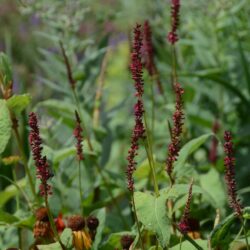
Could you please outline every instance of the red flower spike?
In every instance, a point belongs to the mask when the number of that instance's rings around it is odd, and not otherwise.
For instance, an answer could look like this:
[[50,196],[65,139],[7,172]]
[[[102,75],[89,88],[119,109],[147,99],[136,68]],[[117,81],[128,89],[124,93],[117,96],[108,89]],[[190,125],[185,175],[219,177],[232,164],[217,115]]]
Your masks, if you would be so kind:
[[230,132],[229,131],[225,131],[224,136],[225,143],[224,144],[224,151],[226,155],[224,159],[225,173],[225,182],[226,180],[228,194],[230,207],[234,210],[238,217],[242,217],[242,207],[239,200],[237,198],[237,191],[235,177],[235,161],[233,147],[232,136]]
[[42,145],[42,141],[40,135],[37,118],[36,114],[33,111],[29,116],[29,127],[30,125],[29,142],[31,147],[33,158],[35,162],[37,174],[37,179],[38,177],[41,181],[40,187],[40,193],[42,196],[46,196],[52,194],[51,190],[51,186],[47,183],[48,180],[53,177],[50,170],[47,160],[46,156],[42,156],[42,149],[43,149]]
[[175,111],[173,115],[173,127],[171,130],[171,142],[168,147],[168,156],[166,162],[166,170],[172,181],[173,181],[172,177],[173,165],[174,163],[177,159],[179,153],[180,147],[180,137],[182,132],[183,120],[184,119],[183,106],[182,95],[184,94],[184,90],[183,89],[179,83],[175,83],[174,88],[176,96],[176,98]]
[[83,130],[81,126],[81,121],[79,115],[77,111],[75,111],[76,125],[76,126],[73,133],[75,138],[76,138],[76,147],[77,155],[77,159],[80,161],[84,159],[82,145],[83,139],[82,132]]
[[177,34],[177,30],[179,25],[179,20],[180,4],[180,0],[171,0],[171,30],[168,34],[167,38],[168,40],[172,45],[176,43],[179,39]]
[[136,168],[136,164],[135,157],[136,157],[139,145],[139,139],[144,138],[145,128],[142,120],[144,111],[144,106],[142,101],[143,87],[142,71],[141,52],[142,43],[141,32],[141,25],[136,25],[134,32],[134,37],[133,50],[131,55],[132,59],[131,67],[132,79],[134,80],[134,84],[136,92],[135,96],[137,96],[137,101],[134,107],[134,111],[135,123],[131,138],[131,146],[128,152],[128,158],[127,156],[128,163],[126,172],[127,174],[127,183],[129,191],[133,192],[134,188],[133,172],[134,172]]
[[191,230],[190,219],[190,207],[192,198],[192,194],[193,180],[192,181],[190,185],[188,195],[188,199],[187,199],[183,214],[180,223],[178,225],[180,231],[184,234]]

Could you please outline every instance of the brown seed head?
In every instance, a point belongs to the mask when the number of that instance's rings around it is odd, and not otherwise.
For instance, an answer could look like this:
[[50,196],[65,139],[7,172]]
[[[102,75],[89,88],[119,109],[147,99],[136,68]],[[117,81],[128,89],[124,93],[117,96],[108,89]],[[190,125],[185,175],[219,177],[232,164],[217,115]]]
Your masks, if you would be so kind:
[[39,221],[47,222],[49,221],[47,208],[45,207],[41,207],[37,209],[35,213],[36,220]]
[[82,230],[85,226],[85,221],[83,217],[79,215],[73,215],[75,216],[71,216],[68,220],[68,227],[72,229],[72,231],[78,231]]

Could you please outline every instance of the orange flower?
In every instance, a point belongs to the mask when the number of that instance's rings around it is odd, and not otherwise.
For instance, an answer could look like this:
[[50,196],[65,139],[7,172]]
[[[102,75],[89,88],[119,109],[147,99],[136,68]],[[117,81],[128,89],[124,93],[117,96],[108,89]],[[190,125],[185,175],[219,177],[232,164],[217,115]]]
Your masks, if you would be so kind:
[[62,233],[63,229],[64,231],[65,225],[65,224],[63,220],[63,216],[62,213],[59,213],[58,217],[54,219],[55,224],[58,232],[59,234]]

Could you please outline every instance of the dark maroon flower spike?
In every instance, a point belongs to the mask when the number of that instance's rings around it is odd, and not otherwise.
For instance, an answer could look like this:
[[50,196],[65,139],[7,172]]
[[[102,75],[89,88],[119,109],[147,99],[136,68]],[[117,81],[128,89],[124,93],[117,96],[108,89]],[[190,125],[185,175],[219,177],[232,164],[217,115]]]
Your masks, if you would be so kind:
[[225,173],[225,182],[226,180],[228,194],[230,207],[234,210],[238,217],[242,217],[242,207],[237,197],[237,191],[235,177],[235,162],[233,146],[232,137],[231,132],[227,131],[225,131],[224,136],[225,143],[224,144],[224,151],[226,155],[224,159]]
[[188,197],[184,210],[184,212],[181,219],[180,224],[179,222],[178,227],[181,232],[181,233],[185,234],[189,231],[191,230],[190,219],[190,207],[192,198],[192,194],[193,180],[192,180],[189,188]]
[[42,156],[42,149],[43,149],[42,145],[42,141],[40,135],[37,118],[36,114],[33,111],[29,116],[29,127],[30,125],[29,142],[31,147],[32,153],[36,168],[37,176],[41,181],[40,188],[40,193],[41,195],[46,197],[50,194],[52,194],[51,190],[51,186],[46,182],[53,176],[49,167],[46,156]]
[[176,161],[180,150],[180,137],[182,133],[182,129],[184,116],[183,109],[183,104],[182,95],[184,94],[184,90],[179,83],[175,83],[174,88],[176,97],[175,110],[174,114],[173,115],[173,126],[171,130],[171,142],[168,147],[168,156],[166,162],[166,170],[170,178],[171,182],[171,184],[174,184],[174,180],[172,176],[174,162]]
[[84,159],[82,146],[83,138],[82,134],[83,130],[81,126],[81,121],[79,115],[77,111],[75,111],[76,125],[76,126],[73,133],[76,140],[76,147],[77,155],[77,159],[80,161]]
[[154,52],[152,40],[152,34],[150,25],[148,20],[147,19],[144,23],[143,44],[143,52],[144,66],[148,72],[151,77],[155,77],[158,90],[160,94],[163,94],[163,88],[161,82],[159,78],[158,71],[156,65],[154,61]]
[[142,72],[141,51],[142,44],[141,29],[141,25],[137,24],[134,30],[134,37],[133,50],[131,56],[131,66],[130,66],[132,74],[132,78],[134,81],[135,90],[136,90],[135,96],[137,97],[137,101],[134,107],[134,111],[135,123],[131,138],[131,146],[128,152],[128,158],[127,156],[128,163],[126,172],[127,174],[127,183],[129,191],[132,192],[134,191],[134,186],[133,173],[136,168],[136,163],[135,158],[138,153],[137,153],[139,145],[139,139],[144,138],[145,128],[142,120],[144,111],[143,101],[142,100],[142,96],[144,91],[143,86]]
[[177,31],[179,24],[179,18],[180,4],[180,0],[171,0],[171,30],[168,34],[167,38],[169,42],[173,45],[179,40],[177,33]]

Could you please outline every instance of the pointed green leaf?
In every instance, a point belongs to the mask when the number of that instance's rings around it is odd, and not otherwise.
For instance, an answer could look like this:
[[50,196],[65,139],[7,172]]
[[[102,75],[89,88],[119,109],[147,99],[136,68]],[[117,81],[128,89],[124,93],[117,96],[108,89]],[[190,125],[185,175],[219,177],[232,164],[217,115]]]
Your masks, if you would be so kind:
[[4,151],[10,138],[11,134],[11,120],[9,111],[5,100],[0,100],[0,154]]
[[175,164],[174,165],[174,171],[176,172],[181,171],[181,169],[183,165],[186,161],[189,156],[195,151],[203,144],[207,141],[208,138],[212,136],[212,135],[210,132],[209,134],[205,134],[201,136],[190,141],[184,145],[181,149],[177,160]]
[[92,215],[96,216],[98,218],[99,222],[99,223],[96,234],[95,239],[93,243],[92,248],[93,250],[97,250],[99,249],[99,245],[101,241],[102,237],[102,233],[105,225],[106,217],[106,213],[105,208],[103,208],[98,210],[97,210],[92,213]]
[[161,194],[158,198],[148,193],[139,192],[135,192],[134,195],[136,211],[138,218],[138,219],[145,227],[147,229],[156,233],[156,235],[162,247],[164,247],[169,243],[170,237],[170,221],[167,215],[166,206],[166,196]]
[[12,81],[12,71],[10,63],[8,58],[7,55],[2,52],[0,54],[0,82],[1,82],[6,86],[8,86]]
[[3,222],[9,224],[11,224],[18,221],[20,220],[15,216],[2,210],[0,210],[0,223]]
[[229,233],[230,229],[231,226],[236,219],[236,216],[233,214],[232,214],[227,217],[221,222],[216,226],[210,234],[211,247],[219,246],[221,244],[225,244],[227,234]]
[[60,237],[61,240],[65,247],[66,246],[68,248],[72,247],[73,238],[72,231],[70,228],[65,228]]
[[215,203],[215,206],[218,208],[223,208],[226,203],[226,197],[227,197],[223,183],[223,181],[221,178],[219,173],[214,169],[216,168],[211,168],[208,173],[199,175],[201,187],[205,190],[212,196]]
[[22,112],[29,104],[31,100],[31,96],[28,94],[24,94],[22,95],[14,95],[9,99],[7,101],[7,105],[10,110],[16,114],[18,114]]

